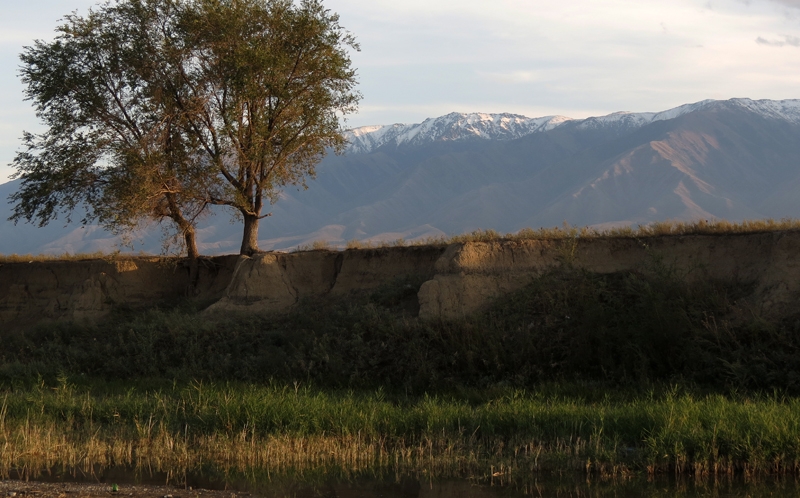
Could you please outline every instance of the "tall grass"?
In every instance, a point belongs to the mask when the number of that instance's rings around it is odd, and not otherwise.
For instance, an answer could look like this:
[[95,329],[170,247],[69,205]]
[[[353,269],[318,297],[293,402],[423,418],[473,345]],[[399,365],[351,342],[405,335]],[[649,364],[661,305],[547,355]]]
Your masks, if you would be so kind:
[[726,220],[664,221],[634,226],[625,226],[600,229],[586,226],[582,227],[572,226],[565,223],[563,227],[538,228],[540,229],[525,228],[513,233],[503,235],[493,230],[479,230],[438,240],[420,241],[434,243],[485,242],[500,240],[557,240],[575,238],[641,238],[686,235],[727,235],[796,230],[800,229],[800,220],[786,218],[779,220],[770,219],[752,220],[744,220],[740,222],[730,222]]
[[659,389],[643,395],[620,393],[597,399],[556,392],[511,390],[480,403],[444,396],[388,397],[383,392],[357,393],[350,391],[325,392],[301,386],[266,386],[194,383],[149,390],[97,382],[79,388],[62,378],[58,384],[4,390],[0,415],[0,469],[7,474],[12,467],[47,468],[54,466],[128,465],[185,470],[209,465],[233,471],[261,468],[282,471],[335,467],[353,472],[369,469],[390,469],[396,472],[426,471],[437,476],[481,475],[493,467],[498,473],[573,470],[602,475],[622,475],[636,471],[651,473],[676,472],[697,475],[792,473],[800,472],[800,401],[775,396],[733,397],[694,394],[678,389]]
[[206,317],[189,301],[173,309],[121,312],[99,326],[53,325],[2,337],[0,355],[0,475],[18,467],[116,465],[149,466],[177,471],[206,466],[240,472],[259,467],[273,471],[420,472],[441,476],[521,476],[547,470],[573,470],[598,475],[684,473],[698,476],[800,472],[800,369],[800,321],[797,316],[780,323],[764,321],[746,301],[752,289],[743,282],[688,281],[656,263],[646,271],[600,275],[568,268],[548,272],[479,315],[456,321],[421,322],[412,310],[421,281],[399,280],[375,291],[336,299],[308,301],[282,314]]
[[91,253],[73,253],[51,254],[17,254],[15,253],[6,255],[0,254],[0,264],[5,263],[25,263],[55,261],[78,261],[98,259],[103,259],[113,261],[128,257],[132,257],[132,255],[124,255],[118,251],[111,252],[111,253],[99,251]]

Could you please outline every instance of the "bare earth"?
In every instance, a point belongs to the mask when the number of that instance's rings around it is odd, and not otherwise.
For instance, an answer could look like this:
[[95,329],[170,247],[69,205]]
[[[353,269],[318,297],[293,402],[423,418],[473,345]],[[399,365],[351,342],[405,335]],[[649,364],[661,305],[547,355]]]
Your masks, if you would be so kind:
[[12,480],[0,480],[0,498],[94,498],[101,497],[106,498],[115,496],[124,497],[163,498],[240,498],[254,496],[250,493],[218,490],[192,489],[186,489],[167,486],[137,485],[118,485],[118,492],[111,492],[111,485],[100,483],[48,483]]

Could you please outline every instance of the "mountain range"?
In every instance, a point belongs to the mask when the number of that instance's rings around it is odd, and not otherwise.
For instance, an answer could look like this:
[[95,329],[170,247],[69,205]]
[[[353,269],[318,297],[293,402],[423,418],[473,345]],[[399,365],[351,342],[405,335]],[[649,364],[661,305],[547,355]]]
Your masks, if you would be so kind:
[[[656,113],[621,112],[581,120],[555,116],[531,118],[513,114],[453,113],[416,124],[358,127],[347,132],[350,143],[344,155],[326,155],[306,190],[287,187],[260,226],[261,249],[283,250],[321,240],[340,246],[351,240],[395,240],[457,234],[478,229],[492,229],[502,232],[566,224],[602,227],[643,224],[664,220],[723,219],[734,221],[746,219],[800,217],[800,100],[765,100],[733,99],[722,101],[707,100]],[[11,210],[8,204],[0,204],[0,253],[48,253],[112,251],[120,241],[97,226],[65,225],[58,220],[43,228],[5,221]],[[241,239],[241,225],[221,211],[201,221],[198,236],[201,253],[210,254],[237,252]],[[139,233],[132,250],[161,253],[161,229],[154,227]],[[18,181],[0,185],[0,198],[5,198],[18,188]]]

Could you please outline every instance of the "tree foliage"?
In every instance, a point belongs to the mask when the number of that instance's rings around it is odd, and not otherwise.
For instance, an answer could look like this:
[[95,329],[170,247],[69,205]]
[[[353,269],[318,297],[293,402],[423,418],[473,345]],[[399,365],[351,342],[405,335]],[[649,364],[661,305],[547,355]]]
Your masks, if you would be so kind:
[[191,64],[182,70],[184,81],[200,105],[193,117],[192,129],[210,160],[217,165],[226,188],[224,197],[214,199],[214,203],[228,205],[238,211],[245,222],[241,253],[257,251],[258,225],[266,201],[274,202],[281,188],[291,184],[304,184],[305,178],[314,176],[315,166],[329,148],[340,152],[345,144],[339,117],[354,111],[360,96],[354,89],[356,81],[347,49],[359,49],[353,37],[339,25],[338,16],[327,11],[318,0],[303,0],[296,6],[289,0],[199,0],[187,22],[187,39],[192,48]]
[[86,17],[68,15],[53,42],[37,41],[23,52],[21,74],[29,98],[48,130],[39,135],[24,134],[24,148],[13,161],[23,187],[11,199],[16,202],[13,218],[47,223],[63,211],[68,217],[80,203],[88,207],[83,223],[94,219],[116,231],[129,230],[150,219],[170,219],[184,239],[190,256],[198,255],[194,239],[195,222],[211,204],[231,207],[244,220],[242,254],[257,251],[258,225],[266,202],[274,202],[283,186],[304,183],[327,150],[341,151],[345,144],[341,117],[355,110],[359,97],[347,50],[358,48],[353,37],[339,25],[338,16],[325,9],[319,0],[302,0],[296,5],[290,0],[120,0],[93,8]]
[[13,219],[37,220],[43,226],[63,211],[69,220],[74,209],[81,203],[87,208],[83,223],[95,220],[116,232],[126,232],[138,227],[143,221],[171,219],[184,239],[190,256],[197,257],[193,222],[206,208],[215,183],[213,169],[194,152],[194,139],[182,131],[186,116],[164,96],[164,90],[170,86],[169,71],[154,72],[154,64],[162,63],[172,53],[167,23],[177,12],[171,2],[147,2],[106,4],[84,16],[69,15],[57,30],[58,34],[53,42],[37,41],[23,52],[21,75],[27,94],[48,130],[39,135],[26,133],[23,138],[25,150],[17,154],[14,163],[23,186],[11,199],[16,202]]

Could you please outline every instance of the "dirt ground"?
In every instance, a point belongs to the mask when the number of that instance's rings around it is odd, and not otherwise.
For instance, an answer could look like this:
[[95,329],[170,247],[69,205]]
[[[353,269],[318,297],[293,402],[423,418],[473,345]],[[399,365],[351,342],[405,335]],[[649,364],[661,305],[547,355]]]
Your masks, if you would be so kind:
[[118,491],[113,492],[110,485],[101,483],[49,483],[29,481],[9,480],[0,480],[0,498],[96,498],[100,497],[107,498],[117,496],[124,497],[161,498],[241,498],[255,496],[250,493],[218,490],[192,489],[186,489],[169,486],[135,485],[118,485]]

